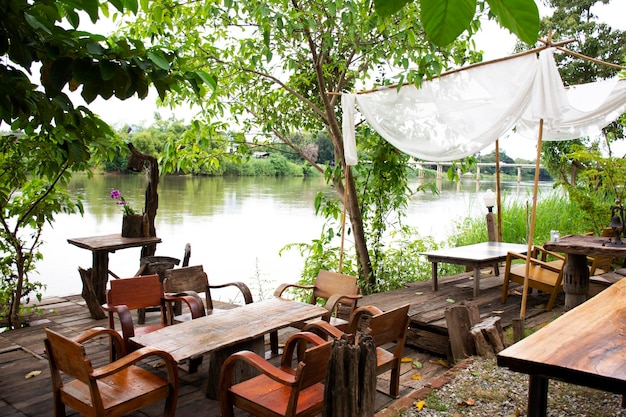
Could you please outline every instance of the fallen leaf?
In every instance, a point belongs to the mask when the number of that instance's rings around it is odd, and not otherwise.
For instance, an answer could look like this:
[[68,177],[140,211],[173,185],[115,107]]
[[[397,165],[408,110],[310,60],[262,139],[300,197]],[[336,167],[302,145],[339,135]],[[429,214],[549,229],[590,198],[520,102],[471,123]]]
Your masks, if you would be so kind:
[[409,357],[404,357],[401,359],[401,363],[411,363],[413,362],[413,358]]
[[446,302],[451,303],[455,303],[455,300],[454,299],[448,298],[447,300],[446,298]]
[[157,362],[152,365],[154,369],[155,368],[159,368],[165,366],[165,362],[163,361],[159,361]]
[[36,376],[40,375],[42,371],[36,370],[35,371],[31,371],[27,373],[24,377],[24,379],[29,379]]
[[492,312],[495,314],[503,314],[504,312],[504,310],[493,310]]
[[423,400],[419,401],[414,404],[417,411],[421,411],[425,405],[427,403]]
[[438,359],[440,360],[432,361],[434,360],[429,360],[430,363],[446,367],[450,367],[449,363],[446,361],[442,359]]
[[473,399],[470,399],[463,401],[458,404],[458,406],[464,407],[468,406],[472,406],[475,405],[475,400]]
[[544,304],[541,304],[533,306],[537,309],[544,309],[545,307],[545,305]]
[[422,375],[420,374],[413,374],[411,378],[414,380],[420,380],[422,379]]
[[416,295],[423,295],[423,292],[419,291],[414,294]]
[[416,360],[412,362],[412,367],[415,369],[421,369],[423,366],[421,362],[417,360]]

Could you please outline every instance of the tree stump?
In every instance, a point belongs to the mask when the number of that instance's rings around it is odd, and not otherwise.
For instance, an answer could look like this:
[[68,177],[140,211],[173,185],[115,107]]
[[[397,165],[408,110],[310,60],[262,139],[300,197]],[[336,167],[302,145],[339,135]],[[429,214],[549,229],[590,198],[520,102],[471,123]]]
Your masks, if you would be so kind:
[[97,320],[104,319],[106,316],[97,297],[94,289],[94,285],[92,276],[92,267],[87,270],[80,267],[78,267],[79,272],[83,286],[81,294],[86,303],[91,315],[91,317]]
[[493,357],[497,353],[504,349],[503,333],[500,321],[500,317],[494,316],[496,317],[490,317],[473,326],[470,332],[474,340],[477,354],[480,356],[489,357]]
[[478,307],[473,304],[461,304],[450,307],[445,310],[445,315],[450,342],[453,362],[457,362],[465,358],[476,354],[475,342],[470,333],[471,328],[480,321],[480,317]]

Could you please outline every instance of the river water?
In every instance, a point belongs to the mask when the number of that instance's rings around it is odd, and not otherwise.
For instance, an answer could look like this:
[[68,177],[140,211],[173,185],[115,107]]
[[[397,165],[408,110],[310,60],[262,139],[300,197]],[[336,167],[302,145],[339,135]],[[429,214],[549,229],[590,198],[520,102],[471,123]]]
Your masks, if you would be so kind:
[[[279,252],[286,244],[300,242],[309,243],[320,236],[323,219],[314,214],[313,202],[317,192],[335,193],[320,179],[282,178],[219,178],[169,176],[161,178],[158,188],[159,204],[156,221],[157,234],[163,241],[157,248],[156,255],[171,256],[182,259],[186,242],[192,246],[190,265],[202,264],[213,284],[242,280],[252,287],[254,299],[269,295],[280,283],[298,281],[304,262],[296,250],[287,251],[280,257]],[[91,252],[68,244],[66,239],[71,238],[117,233],[121,231],[122,210],[109,196],[112,189],[119,189],[130,205],[141,213],[147,179],[142,175],[97,175],[92,178],[77,175],[71,184],[71,191],[84,197],[85,215],[58,215],[52,227],[46,226],[44,233],[43,260],[38,263],[39,274],[30,278],[46,284],[45,296],[80,294],[82,285],[77,269],[79,265],[87,269],[92,263]],[[481,194],[488,188],[495,189],[494,182],[482,181],[478,187],[475,181],[466,179],[458,185],[445,181],[439,185],[440,194],[418,193],[412,198],[405,223],[417,227],[422,235],[430,235],[442,242],[452,230],[454,220],[486,213]],[[140,248],[118,250],[109,256],[109,269],[121,277],[133,276],[139,265]],[[502,186],[509,198],[529,199],[533,184],[523,182],[518,189],[517,182],[504,182]],[[542,188],[550,189],[552,184],[542,184]],[[411,188],[417,185],[416,179]]]

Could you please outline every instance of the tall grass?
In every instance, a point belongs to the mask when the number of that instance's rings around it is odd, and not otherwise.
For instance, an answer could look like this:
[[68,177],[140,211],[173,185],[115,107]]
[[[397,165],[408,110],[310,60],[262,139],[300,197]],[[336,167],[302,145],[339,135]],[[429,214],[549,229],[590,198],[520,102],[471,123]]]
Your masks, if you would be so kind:
[[[540,245],[549,240],[551,230],[558,230],[562,235],[586,233],[594,230],[594,224],[577,205],[565,196],[554,194],[538,199],[534,237],[533,241]],[[502,211],[502,241],[513,243],[527,243],[530,224],[531,204],[518,201],[505,201]],[[485,216],[478,217],[466,218],[456,223],[456,229],[460,232],[448,238],[448,244],[452,247],[488,241]]]

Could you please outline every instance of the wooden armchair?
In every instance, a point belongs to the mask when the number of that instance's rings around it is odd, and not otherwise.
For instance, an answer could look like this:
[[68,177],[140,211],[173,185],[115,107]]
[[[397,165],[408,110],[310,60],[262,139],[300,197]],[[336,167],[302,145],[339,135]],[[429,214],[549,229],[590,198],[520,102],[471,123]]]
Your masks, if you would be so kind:
[[[533,288],[550,294],[550,298],[545,308],[548,311],[552,309],[557,296],[563,289],[563,267],[565,258],[561,255],[547,251],[541,247],[537,247],[531,252],[528,285],[529,288]],[[518,259],[526,261],[527,256],[517,253],[509,252],[506,259],[505,272],[503,285],[501,302],[505,304],[508,297],[509,285],[509,280],[524,285],[526,263],[513,264],[514,260]],[[558,258],[553,261],[546,261],[546,254]]]
[[[324,397],[324,385],[332,344],[312,333],[302,332],[290,337],[286,343],[280,366],[277,367],[250,351],[243,351],[233,354],[225,362],[220,373],[220,391],[219,398],[222,417],[234,417],[234,406],[256,416],[314,417],[322,412]],[[258,370],[261,374],[248,380],[233,385],[232,379],[238,362],[244,362]],[[313,346],[307,349],[294,370],[292,367],[293,353],[301,343],[308,343]]]
[[[319,299],[324,300],[327,312],[323,319],[329,322],[339,328],[347,328],[348,321],[339,317],[341,313],[340,309],[348,310],[344,313],[347,318],[356,308],[358,299],[363,298],[359,293],[359,288],[357,284],[357,277],[347,275],[330,271],[320,270],[313,285],[283,284],[278,287],[273,294],[277,297],[282,297],[285,290],[292,288],[311,291],[310,304],[316,304]],[[302,323],[299,327],[303,327],[306,323]]]
[[[202,300],[198,294],[205,293],[204,302],[207,315],[212,313],[214,309],[211,293],[211,289],[220,289],[230,287],[236,287],[243,296],[243,301],[248,304],[253,302],[251,292],[248,286],[242,282],[233,282],[217,285],[209,285],[207,274],[204,271],[202,265],[198,265],[172,269],[165,271],[164,290],[168,295],[187,295],[195,297],[202,304]],[[170,324],[191,320],[191,313],[182,314],[181,303],[177,302],[172,308],[172,303],[168,303],[168,312]]]
[[[83,343],[91,339],[104,335],[110,336],[112,343],[123,351],[123,342],[119,334],[113,330],[100,327],[91,329],[72,339],[63,336],[47,328],[45,329],[47,337],[44,341],[49,361],[52,383],[54,414],[57,417],[66,415],[65,410],[66,405],[86,416],[122,416],[161,400],[165,399],[163,416],[175,416],[178,392],[178,375],[176,361],[166,352],[148,347],[137,350],[105,366],[94,369],[90,360],[86,355]],[[151,372],[135,365],[137,362],[150,357],[157,357],[166,364],[167,380]],[[75,379],[68,380],[67,375]]]
[[[357,308],[351,316],[347,333],[355,335],[359,332],[367,332],[371,334],[376,345],[377,364],[376,369],[377,376],[391,369],[389,396],[399,398],[399,382],[401,361],[410,320],[408,314],[409,304],[385,312],[374,306],[364,306]],[[310,323],[302,330],[314,333],[322,337],[340,338],[344,332],[326,322],[320,320]],[[388,350],[385,345],[393,346],[393,350]]]
[[[121,327],[121,332],[125,350],[131,352],[141,347],[133,343],[130,338],[157,330],[168,325],[166,314],[165,302],[184,301],[192,313],[193,318],[204,316],[204,308],[194,297],[188,296],[165,295],[159,276],[155,274],[146,276],[120,279],[110,281],[110,288],[107,292],[107,303],[102,306],[104,311],[108,313],[109,327],[115,330],[115,317],[118,317]],[[159,306],[161,316],[159,321],[142,326],[135,326],[133,320],[131,311],[152,306]],[[110,352],[115,355],[114,351]]]

